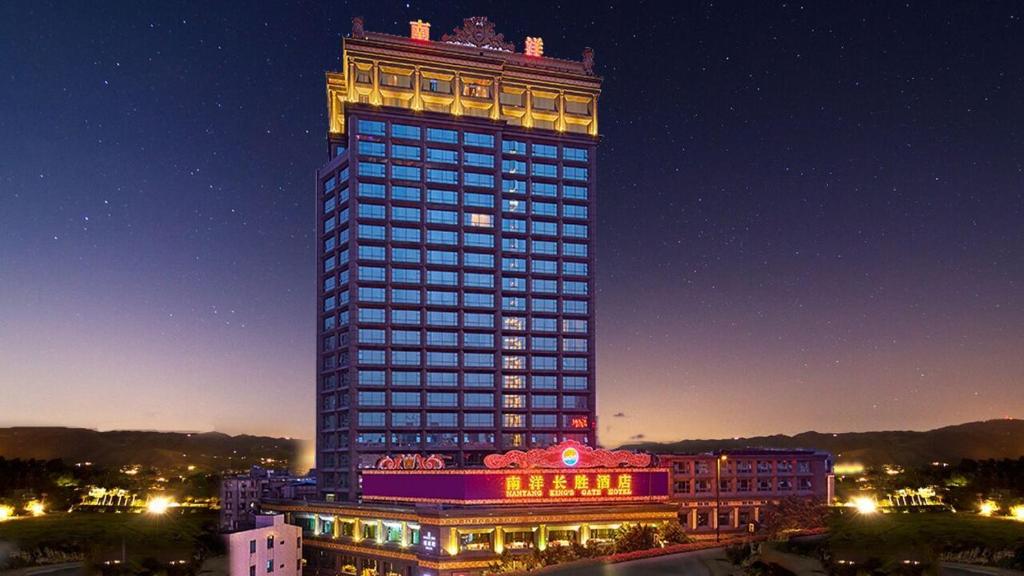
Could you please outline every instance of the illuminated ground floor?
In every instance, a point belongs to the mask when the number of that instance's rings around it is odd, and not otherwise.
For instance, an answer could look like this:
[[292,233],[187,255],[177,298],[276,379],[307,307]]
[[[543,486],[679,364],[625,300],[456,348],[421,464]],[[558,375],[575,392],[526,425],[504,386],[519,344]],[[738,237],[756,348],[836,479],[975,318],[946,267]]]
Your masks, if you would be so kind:
[[595,541],[612,541],[616,530],[624,523],[657,525],[677,520],[678,506],[668,503],[540,506],[475,506],[469,507],[415,506],[403,507],[366,504],[347,505],[326,503],[313,505],[281,502],[264,506],[270,510],[285,513],[287,522],[302,527],[308,575],[349,574],[360,576],[434,576],[477,575],[497,560],[504,550],[526,553],[532,550]]

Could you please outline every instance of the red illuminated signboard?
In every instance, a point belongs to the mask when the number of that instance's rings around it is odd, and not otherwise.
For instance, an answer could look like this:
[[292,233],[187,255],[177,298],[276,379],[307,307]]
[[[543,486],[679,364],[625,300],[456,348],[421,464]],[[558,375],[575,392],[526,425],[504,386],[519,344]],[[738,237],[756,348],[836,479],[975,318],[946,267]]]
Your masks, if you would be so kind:
[[381,501],[486,504],[556,503],[562,501],[662,501],[668,499],[669,474],[666,468],[627,469],[594,468],[585,470],[561,469],[456,470],[420,471],[364,471],[362,483],[364,500]]

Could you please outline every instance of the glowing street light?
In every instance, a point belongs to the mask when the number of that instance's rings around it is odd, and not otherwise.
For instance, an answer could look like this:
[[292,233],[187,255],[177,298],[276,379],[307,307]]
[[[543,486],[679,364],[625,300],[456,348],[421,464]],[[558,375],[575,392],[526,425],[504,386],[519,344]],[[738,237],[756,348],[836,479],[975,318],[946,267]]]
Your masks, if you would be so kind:
[[0,522],[5,521],[9,519],[13,516],[14,512],[14,508],[10,506],[0,505]]
[[40,516],[45,514],[45,508],[42,502],[37,500],[32,500],[24,507],[25,511],[30,513],[33,516]]
[[979,514],[983,516],[990,516],[999,510],[998,504],[991,500],[986,500],[981,502],[979,506]]
[[1011,508],[1010,511],[1012,518],[1018,521],[1024,522],[1024,505],[1019,505]]
[[861,514],[868,515],[876,513],[878,510],[878,505],[874,498],[862,496],[863,497],[857,497],[852,500],[852,506]]
[[147,513],[158,515],[165,514],[169,508],[174,504],[168,497],[154,497],[147,502]]

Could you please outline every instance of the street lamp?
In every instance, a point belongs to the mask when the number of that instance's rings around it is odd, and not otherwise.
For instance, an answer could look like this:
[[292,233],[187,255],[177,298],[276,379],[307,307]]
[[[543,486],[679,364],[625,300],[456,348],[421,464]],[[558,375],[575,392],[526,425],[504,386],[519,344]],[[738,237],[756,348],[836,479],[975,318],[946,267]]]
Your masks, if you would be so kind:
[[716,459],[716,471],[715,494],[716,498],[715,515],[714,519],[716,534],[716,542],[720,542],[720,514],[719,512],[721,504],[720,490],[721,482],[721,464],[728,459],[728,456],[724,454],[720,454]]

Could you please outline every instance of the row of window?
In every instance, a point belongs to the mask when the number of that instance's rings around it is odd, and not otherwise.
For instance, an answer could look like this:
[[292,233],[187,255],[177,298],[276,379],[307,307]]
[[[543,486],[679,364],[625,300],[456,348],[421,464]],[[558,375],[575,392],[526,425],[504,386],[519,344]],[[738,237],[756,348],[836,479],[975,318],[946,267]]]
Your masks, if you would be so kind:
[[[361,182],[358,187],[359,192],[358,197],[384,199],[389,196],[393,201],[410,202],[419,202],[425,199],[427,203],[451,205],[459,205],[459,195],[458,191],[435,188],[427,188],[425,197],[421,186],[398,184],[387,185],[373,182]],[[537,182],[530,183],[524,180],[503,179],[501,183],[503,195],[529,195],[529,190],[533,190],[532,197],[544,199],[557,199],[559,186],[551,183]],[[322,208],[324,213],[328,213],[349,200],[349,188],[344,186],[338,194],[326,194]],[[562,197],[566,200],[586,201],[588,197],[588,189],[584,186],[561,185]],[[480,193],[466,193],[462,199],[469,205],[478,205],[493,208],[493,196],[472,195]]]
[[[423,365],[430,367],[494,368],[496,360],[494,353],[482,352],[459,352],[407,350],[387,350],[360,348],[357,352],[357,362],[363,366],[382,366],[386,364],[398,367],[415,367]],[[560,367],[558,356],[540,356],[502,355],[499,359],[503,370],[526,370],[529,358],[529,369],[539,371],[555,371],[559,369],[570,372],[586,372],[588,368],[588,357],[561,357]]]
[[[459,171],[439,168],[422,168],[418,166],[391,164],[390,175],[392,179],[419,182],[423,180],[423,174],[426,174],[425,182],[456,185],[460,183]],[[461,183],[466,186],[485,188],[494,188],[496,180],[494,175],[488,173],[462,172]],[[384,178],[387,172],[385,163],[363,160],[358,163],[357,171],[360,177]],[[555,179],[559,177],[559,165],[534,162],[529,173],[533,176]],[[566,180],[586,182],[589,178],[589,169],[584,167],[562,166],[561,177]],[[526,164],[518,161],[503,161],[503,172],[514,174],[526,174]],[[470,164],[471,167],[479,164]]]
[[[531,143],[529,147],[532,157],[555,159],[559,158],[559,148],[561,148],[563,160],[585,162],[589,160],[589,151],[585,148],[538,143]],[[390,137],[407,140],[421,140],[424,132],[419,126],[396,123],[391,123]],[[491,134],[466,131],[462,133],[462,145],[485,148],[495,148],[495,137]],[[459,143],[459,131],[450,129],[426,128],[426,141],[431,142],[453,144]],[[360,119],[356,124],[357,134],[371,136],[386,136],[386,124],[382,121]],[[527,142],[511,139],[502,139],[502,153],[526,155],[528,146]],[[360,147],[360,153],[364,153]]]
[[[458,427],[457,420],[450,419],[458,413],[442,413],[428,412],[425,416],[420,412],[390,412],[390,423],[387,417],[389,413],[374,411],[359,411],[357,423],[361,427]],[[558,414],[532,414],[506,413],[501,415],[502,426],[506,428],[526,428],[527,415],[532,428],[579,428],[579,419],[586,416],[563,414],[560,427]],[[494,428],[496,419],[493,412],[467,412],[462,414],[462,427],[469,428],[477,427]],[[328,414],[325,418],[333,416]]]
[[[724,474],[739,473],[743,474],[752,473],[756,470],[757,474],[765,474],[772,473],[774,464],[774,470],[780,473],[788,473],[794,471],[794,465],[792,461],[786,460],[775,461],[767,460],[757,460],[755,466],[755,461],[745,460],[728,460],[722,467],[721,472]],[[688,474],[692,472],[698,475],[704,475],[711,474],[714,470],[714,465],[704,461],[690,462],[672,462],[672,469],[675,474]],[[811,469],[811,461],[802,460],[796,462],[796,470],[801,473],[809,473]]]
[[[793,490],[795,485],[800,490],[809,490],[813,488],[812,478],[779,478],[776,483],[769,478],[762,478],[758,479],[738,479],[734,481],[726,479],[720,481],[719,492],[750,492],[754,491],[763,492],[775,490],[785,491]],[[714,489],[714,483],[710,480],[697,480],[692,482],[688,480],[681,480],[673,482],[673,492],[678,494],[711,493]]]
[[[427,387],[455,387],[459,386],[477,388],[494,388],[499,377],[493,372],[469,372],[461,374],[457,372],[406,370],[390,370],[390,386],[421,386],[424,382]],[[587,376],[571,375],[562,376],[535,374],[528,375],[518,374],[505,374],[500,377],[503,389],[522,390],[559,390],[559,379],[563,391],[579,392],[588,390]],[[386,370],[362,368],[357,371],[357,382],[359,386],[385,386],[386,378]],[[327,384],[334,379],[333,375],[324,378],[324,389],[334,389]]]
[[[357,333],[357,343],[372,345],[418,346],[426,342],[427,346],[446,347],[460,346],[459,332],[426,331],[425,335],[419,330],[390,329],[390,340],[386,339],[387,333],[384,329],[372,328],[360,328]],[[531,351],[551,352],[588,353],[588,340],[583,338],[532,336],[529,341]],[[461,346],[469,348],[495,348],[495,334],[483,332],[462,332]],[[526,336],[502,336],[500,347],[504,350],[526,350],[528,341]],[[558,346],[561,339],[561,350]]]
[[[467,392],[461,394],[454,392],[433,392],[393,391],[389,393],[373,390],[360,390],[357,396],[357,402],[359,407],[385,407],[390,397],[390,407],[400,407],[483,408],[491,408],[495,406],[495,393]],[[527,399],[531,408],[538,409],[557,409],[559,405],[559,395],[531,394],[503,394],[499,397],[503,408],[516,409],[527,409]],[[561,407],[571,409],[586,409],[588,396],[564,396]]]
[[[440,310],[426,310],[426,327],[460,327],[458,313]],[[420,310],[395,309],[391,311],[391,324],[422,326],[424,315]],[[490,328],[493,324],[493,314],[464,312],[463,327],[470,328]],[[557,318],[535,317],[530,320],[531,330],[535,332],[559,333]],[[333,313],[323,319],[323,331],[330,331],[339,326],[348,326],[350,319],[348,310],[344,309],[336,317]],[[523,316],[502,315],[502,326],[504,331],[527,331],[527,318]],[[386,312],[382,309],[359,307],[359,322],[364,323],[383,323]],[[567,334],[586,334],[589,326],[587,320],[564,318],[561,332]],[[520,309],[517,302],[510,303],[506,310],[525,311],[525,299],[519,299],[524,301]],[[563,312],[568,312],[565,308],[567,301],[563,303]]]
[[[423,211],[419,208],[392,206],[390,213],[390,222],[407,222],[419,224],[424,219]],[[426,223],[456,226],[459,224],[459,213],[455,211],[434,209],[426,209]],[[559,236],[559,222],[532,219],[529,224],[530,233],[543,236]],[[387,219],[385,205],[361,203],[357,212],[361,219],[383,220]],[[589,228],[587,224],[562,223],[561,236],[586,240],[589,236]],[[339,226],[346,224],[349,220],[349,209],[347,208],[323,221],[323,234],[329,233]],[[527,220],[505,217],[502,222],[503,232],[527,234]],[[526,202],[504,201],[503,212],[525,214]],[[485,225],[486,220],[481,220],[481,226]]]
[[[531,214],[535,216],[561,217],[569,219],[587,219],[590,211],[586,205],[563,203],[560,211],[558,202],[532,201],[509,199],[502,202],[502,211],[511,214]],[[465,212],[462,224],[478,227],[494,227],[493,214]],[[422,218],[420,209],[396,206],[392,208],[391,220],[419,222]],[[464,207],[493,208],[493,197],[487,194],[464,193]],[[440,221],[454,225],[458,223],[458,213],[453,211],[436,210],[432,221]],[[330,197],[323,203],[323,210],[326,215],[336,208],[335,197]],[[416,194],[393,194],[393,200],[402,200],[416,198]],[[487,222],[478,223],[471,220],[473,218],[490,218]],[[375,191],[370,198],[383,199],[383,192],[379,195]],[[378,216],[365,216],[362,210],[358,214],[363,217],[371,217],[384,218],[383,213]],[[457,193],[448,191],[435,191],[440,193],[449,194],[454,197]],[[450,216],[445,220],[445,214],[454,214],[454,217]],[[408,188],[418,193],[418,188]],[[393,189],[407,187],[393,186]],[[360,190],[367,188],[360,185]],[[380,210],[384,207],[372,209]],[[432,213],[428,209],[428,215]]]
[[[431,449],[444,448],[458,448],[460,436],[465,444],[494,443],[494,434],[488,434],[472,433],[463,435],[457,432],[431,432],[424,434],[416,432],[389,433],[383,432],[361,432],[357,434],[357,443],[360,448],[372,447],[377,448],[386,444],[388,439],[393,446],[411,446],[416,445],[425,440]],[[555,433],[533,433],[529,435],[532,446],[548,446],[557,443],[559,435]],[[522,447],[526,443],[522,433],[506,433],[506,445],[510,447]]]

